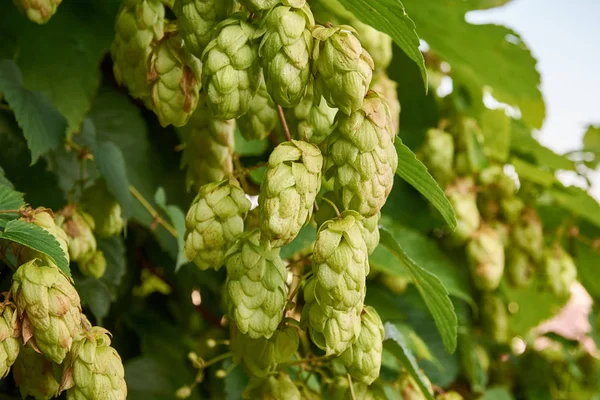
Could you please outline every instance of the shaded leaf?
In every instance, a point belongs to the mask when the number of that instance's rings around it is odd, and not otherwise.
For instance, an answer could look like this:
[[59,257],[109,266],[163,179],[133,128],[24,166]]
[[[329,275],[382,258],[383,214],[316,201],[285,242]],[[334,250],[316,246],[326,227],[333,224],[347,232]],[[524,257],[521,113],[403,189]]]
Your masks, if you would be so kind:
[[156,204],[162,211],[166,213],[177,233],[177,238],[178,252],[176,262],[175,271],[177,272],[182,265],[188,262],[184,254],[184,236],[186,231],[185,222],[185,214],[179,207],[172,205],[166,205],[166,194],[163,187],[159,187],[154,197]]
[[235,134],[235,152],[241,156],[258,156],[263,154],[266,150],[268,146],[267,140],[246,140],[241,134],[239,127],[236,127]]
[[519,176],[519,179],[528,181],[547,187],[551,186],[556,180],[555,176],[552,172],[545,171],[534,165],[515,157],[511,157],[510,163],[514,166],[515,170]]
[[491,110],[486,108],[481,117],[481,128],[484,139],[485,150],[488,157],[502,162],[505,162],[508,158],[510,150],[511,140],[511,122],[505,111],[501,109]]
[[600,204],[588,193],[584,190],[576,187],[571,186],[569,187],[554,188],[549,191],[556,203],[560,206],[574,214],[581,217],[598,227],[600,227]]
[[557,154],[540,144],[535,138],[531,136],[531,129],[527,128],[522,121],[512,119],[511,128],[511,151],[524,156],[529,156],[533,158],[532,162],[538,165],[546,167],[552,170],[575,170],[575,165],[572,161],[565,157]]
[[112,142],[98,143],[96,148],[92,150],[96,164],[100,172],[105,179],[109,190],[121,206],[123,219],[128,219],[132,213],[132,196],[130,192],[129,181],[127,175],[125,162],[123,154],[119,148]]
[[23,194],[0,182],[0,210],[17,210],[25,204],[23,197]]
[[600,256],[600,249],[595,249],[585,244],[576,238],[575,243],[576,264],[578,272],[578,279],[592,297],[596,299],[600,299],[600,280],[598,280],[598,274],[599,268],[598,260]]
[[493,387],[487,390],[484,394],[482,398],[482,400],[513,400],[514,398],[512,395],[506,388],[498,386],[499,387]]

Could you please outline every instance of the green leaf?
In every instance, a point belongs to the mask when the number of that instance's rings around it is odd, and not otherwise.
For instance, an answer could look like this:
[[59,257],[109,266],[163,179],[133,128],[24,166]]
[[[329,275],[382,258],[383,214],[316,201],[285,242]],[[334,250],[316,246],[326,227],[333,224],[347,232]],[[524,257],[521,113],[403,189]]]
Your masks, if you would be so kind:
[[578,273],[578,279],[592,297],[596,299],[600,299],[600,280],[598,280],[598,260],[600,256],[598,249],[596,249],[585,244],[576,238],[575,239],[575,246],[576,262]]
[[90,310],[96,319],[96,324],[101,326],[104,317],[108,316],[111,304],[111,295],[109,290],[105,283],[95,278],[88,276],[79,276],[79,273],[75,279],[75,286],[80,296],[83,305],[89,306]]
[[457,345],[457,330],[458,322],[454,307],[448,295],[448,291],[441,282],[439,278],[425,270],[414,262],[404,251],[395,240],[391,233],[384,229],[380,229],[380,243],[389,249],[407,269],[411,275],[413,281],[429,310],[434,320],[442,338],[445,348],[449,353],[453,353]]
[[0,183],[0,210],[17,210],[25,204],[22,193],[18,192],[10,187],[4,184]]
[[407,371],[419,386],[422,392],[428,400],[434,400],[433,394],[429,390],[426,384],[426,379],[420,370],[414,356],[408,347],[404,338],[400,331],[392,324],[386,323],[384,327],[385,331],[384,349],[389,351],[401,362]]
[[559,188],[555,188],[549,191],[556,203],[560,206],[574,214],[588,221],[598,227],[600,227],[600,204],[588,193],[586,191],[576,187],[563,187]]
[[396,173],[398,175],[421,193],[424,197],[428,199],[441,214],[448,225],[454,230],[456,227],[456,218],[452,206],[442,190],[433,177],[429,174],[425,165],[418,160],[413,152],[406,146],[402,142],[399,138],[396,138],[395,146],[398,156],[398,167]]
[[14,186],[6,177],[6,175],[4,170],[1,166],[0,169],[0,185],[2,185],[6,186],[10,188],[14,188]]
[[235,134],[235,152],[241,156],[258,156],[263,154],[267,150],[268,144],[267,140],[246,140],[241,134],[239,127],[236,127]]
[[478,126],[473,123],[465,127],[465,131],[467,148],[467,154],[472,171],[476,173],[489,166],[489,161],[485,153],[483,139],[481,132]]
[[503,162],[507,160],[509,155],[511,142],[511,122],[505,111],[501,109],[491,110],[486,108],[481,117],[481,129],[483,133],[486,155],[490,158]]
[[389,35],[408,57],[418,65],[424,85],[427,91],[427,73],[423,56],[419,49],[420,41],[415,29],[415,24],[406,12],[404,7],[400,0],[380,0],[376,1],[362,0],[339,0],[342,5],[356,16],[361,21],[372,26],[376,29]]
[[[187,378],[188,372],[183,377],[179,373],[183,367],[178,365],[173,369],[173,365],[156,358],[147,356],[143,356],[129,360],[125,365],[125,377],[127,384],[129,400],[161,400],[176,399],[175,392],[185,383],[184,379]],[[193,390],[191,396],[187,399],[196,400],[200,398],[198,390]]]
[[[224,379],[225,400],[237,400],[242,398],[242,394],[244,390],[247,385],[249,380],[243,369],[240,365],[236,365],[227,375]],[[228,359],[223,365],[224,368],[227,369],[231,367],[231,363]]]
[[175,269],[176,273],[182,265],[188,262],[184,254],[184,236],[186,231],[185,222],[185,214],[179,207],[172,205],[166,205],[166,194],[163,187],[159,187],[154,197],[157,205],[162,211],[166,213],[177,233],[178,252]]
[[520,179],[525,180],[547,187],[551,186],[556,180],[555,175],[551,172],[545,171],[536,166],[516,157],[512,157],[510,162],[514,167]]
[[537,165],[543,166],[552,170],[571,170],[575,171],[575,165],[572,161],[565,157],[557,154],[540,144],[535,138],[531,136],[531,129],[525,126],[522,121],[513,119],[511,129],[511,152],[525,156],[530,156]]
[[43,94],[25,89],[21,73],[15,63],[9,60],[0,60],[0,91],[14,112],[15,118],[22,129],[31,153],[32,164],[36,163],[40,155],[62,144],[66,130],[66,121]]
[[96,148],[92,150],[94,157],[95,163],[102,175],[106,180],[109,191],[113,194],[120,205],[122,210],[122,215],[125,220],[132,215],[132,196],[131,196],[124,157],[120,149],[112,142],[99,143]]
[[589,125],[584,136],[583,140],[584,150],[587,151],[596,152],[596,153],[600,152],[600,126],[594,125]]
[[503,387],[497,386],[498,387],[493,387],[487,390],[483,395],[482,400],[515,400],[511,393],[507,389]]
[[59,268],[69,277],[71,276],[69,265],[66,257],[59,243],[54,236],[49,233],[42,228],[32,223],[21,220],[12,220],[6,224],[4,232],[0,232],[0,238],[12,241],[20,244],[47,255],[52,258]]

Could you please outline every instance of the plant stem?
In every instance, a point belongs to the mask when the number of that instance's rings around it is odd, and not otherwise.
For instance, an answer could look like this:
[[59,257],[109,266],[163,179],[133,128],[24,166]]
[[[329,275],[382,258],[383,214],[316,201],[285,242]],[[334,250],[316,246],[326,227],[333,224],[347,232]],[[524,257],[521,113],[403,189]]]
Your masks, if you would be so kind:
[[0,210],[0,214],[16,214],[20,213],[20,210]]
[[334,209],[336,213],[338,218],[341,218],[341,214],[339,210],[333,201],[330,200],[322,196],[321,195],[321,200],[322,200],[326,202],[331,205]]
[[130,184],[129,189],[133,195],[151,215],[154,221],[164,227],[172,236],[176,237],[178,236],[177,232],[173,226],[163,219],[160,215],[152,206],[134,186]]
[[277,111],[286,137],[287,141],[291,141],[291,135],[288,126],[282,107],[279,105],[277,105]]
[[210,366],[218,362],[233,356],[231,352],[227,352],[217,356],[203,364],[202,368],[205,369]]
[[350,374],[348,372],[347,377],[349,384],[349,386],[351,394],[352,400],[356,400],[356,396],[354,391],[352,379]]

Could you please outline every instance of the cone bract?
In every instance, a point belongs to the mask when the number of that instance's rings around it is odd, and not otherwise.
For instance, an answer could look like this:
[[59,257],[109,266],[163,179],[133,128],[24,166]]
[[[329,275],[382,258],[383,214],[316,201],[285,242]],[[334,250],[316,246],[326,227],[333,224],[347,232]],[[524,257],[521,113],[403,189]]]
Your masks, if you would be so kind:
[[380,237],[379,228],[379,224],[381,213],[379,212],[371,217],[363,218],[362,220],[363,236],[365,243],[367,247],[368,255],[371,255],[375,250],[379,244]]
[[104,274],[106,270],[107,264],[104,254],[101,250],[97,250],[88,258],[79,262],[79,270],[85,275],[91,276],[99,280]]
[[282,399],[291,400],[301,400],[302,398],[301,393],[289,376],[289,375],[282,373],[262,378],[252,377],[242,395],[243,399],[247,399],[252,400],[256,399],[271,400],[278,400]]
[[20,10],[25,13],[28,19],[38,24],[43,24],[47,23],[57,10],[58,6],[61,4],[62,0],[15,0],[15,3]]
[[16,384],[19,388],[20,393],[23,398],[31,396],[37,400],[48,400],[57,396],[59,392],[60,367],[47,359],[43,355],[38,353],[29,346],[24,346],[21,350],[13,366],[13,376]]
[[240,131],[243,137],[247,140],[261,140],[266,138],[276,126],[278,122],[278,115],[275,104],[268,92],[263,78],[261,76],[261,83],[257,92],[251,103],[249,110],[242,116],[238,120]]
[[314,95],[313,85],[309,84],[307,88],[307,92],[298,105],[291,109],[286,110],[287,121],[292,131],[298,139],[307,141],[316,145],[320,145],[333,131],[334,127],[334,119],[338,109],[330,107],[322,96],[315,102]]
[[79,262],[87,259],[95,253],[97,247],[97,243],[93,231],[95,227],[95,222],[91,216],[74,205],[67,205],[57,214],[56,222],[67,233],[68,248],[71,261]]
[[21,345],[19,338],[20,334],[20,327],[17,313],[14,304],[8,303],[3,305],[0,314],[0,379],[5,378],[8,374],[19,353]]
[[[28,221],[42,228],[53,236],[58,242],[62,250],[68,263],[70,260],[68,242],[68,238],[66,232],[56,223],[52,210],[40,207],[32,211],[30,217],[25,219]],[[20,262],[25,262],[38,257],[46,265],[57,267],[56,263],[52,258],[45,254],[23,246],[20,250],[21,252],[20,256],[18,257]]]
[[122,211],[120,206],[116,199],[109,191],[104,181],[99,181],[92,186],[85,189],[82,194],[81,201],[81,207],[85,212],[91,216],[94,222],[94,233],[101,237],[107,237],[120,234],[123,229],[124,222],[122,216]]
[[392,131],[395,136],[399,133],[400,125],[400,118],[401,106],[398,98],[397,85],[396,81],[390,79],[386,73],[380,72],[375,74],[371,83],[370,89],[378,93],[383,98],[386,100],[389,106],[393,129]]

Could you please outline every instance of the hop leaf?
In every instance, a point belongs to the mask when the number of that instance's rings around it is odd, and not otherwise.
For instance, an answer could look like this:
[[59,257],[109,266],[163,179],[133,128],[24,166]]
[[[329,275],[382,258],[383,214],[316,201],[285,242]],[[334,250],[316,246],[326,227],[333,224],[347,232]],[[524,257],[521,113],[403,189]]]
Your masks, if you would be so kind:
[[243,399],[278,399],[301,400],[302,396],[299,390],[289,376],[289,375],[282,373],[262,378],[252,377],[242,395]]
[[100,327],[93,327],[89,331],[85,331],[78,336],[69,355],[62,380],[60,390],[67,390],[67,400],[84,400],[107,399],[124,400],[127,396],[127,388],[124,377],[124,370],[120,356],[115,349],[110,346],[109,332],[105,329]]
[[329,136],[325,153],[326,157],[326,179],[333,178],[335,192],[340,202],[345,209],[355,210],[366,217],[374,215],[379,211],[384,204],[392,188],[398,161],[396,151],[393,144],[394,135],[392,131],[389,109],[385,101],[375,93],[369,93],[365,98],[361,109],[349,115],[339,113],[336,117],[336,127],[333,133]]
[[24,344],[28,343],[37,351],[42,353],[50,360],[58,364],[62,362],[70,348],[74,337],[79,331],[81,324],[81,309],[79,296],[74,287],[57,268],[39,264],[35,259],[18,267],[13,277],[11,292],[17,307],[18,316],[21,321],[22,336]]
[[83,191],[80,204],[83,211],[90,215],[94,222],[94,233],[99,236],[106,237],[118,235],[123,230],[124,222],[121,214],[121,207],[114,197],[109,191],[104,180],[99,180],[93,185],[87,188]]
[[28,19],[38,24],[43,24],[47,23],[57,10],[58,6],[61,4],[62,0],[15,0],[15,3],[20,10],[25,13]]
[[397,84],[394,80],[390,79],[386,73],[381,72],[374,75],[370,88],[370,89],[378,93],[383,98],[386,100],[390,109],[390,113],[392,122],[392,132],[395,136],[399,133],[400,123],[400,118],[401,106],[398,97]]
[[270,241],[272,246],[279,247],[289,243],[296,237],[302,226],[308,222],[312,214],[313,204],[320,188],[323,160],[320,150],[315,146],[305,142],[293,140],[279,144],[271,153],[258,200],[259,204],[261,227],[261,239]]
[[58,214],[56,222],[67,234],[69,254],[72,261],[78,262],[89,259],[95,252],[97,247],[97,243],[93,233],[95,227],[95,223],[92,217],[88,214],[78,209],[75,205],[71,204],[64,207]]
[[543,269],[543,274],[546,279],[546,281],[553,293],[557,296],[564,298],[569,296],[571,285],[575,282],[577,275],[577,270],[573,260],[568,253],[565,252],[563,248],[558,245],[554,245],[544,252]]
[[276,107],[268,92],[262,77],[258,91],[253,100],[248,111],[238,119],[241,135],[247,140],[261,140],[267,137],[277,124],[278,118]]
[[186,182],[188,189],[193,186],[197,190],[207,183],[220,181],[233,174],[233,163],[235,120],[225,120],[215,119],[208,108],[205,95],[201,94],[199,104],[186,125],[178,129],[184,146],[181,163],[183,167],[187,167]]
[[233,1],[229,0],[174,0],[173,10],[177,18],[177,24],[180,32],[185,42],[185,46],[191,53],[197,57],[201,57],[203,51],[208,44],[212,39],[215,26],[221,21],[225,19],[233,7]]
[[479,227],[481,221],[481,217],[477,206],[475,188],[473,181],[468,178],[459,178],[452,183],[446,190],[446,194],[455,212],[457,223],[456,229],[452,234],[452,238],[455,243],[459,245],[463,244],[472,237],[475,232]]
[[146,99],[150,97],[150,87],[147,80],[148,68],[148,62],[154,43],[162,39],[164,34],[165,9],[160,0],[126,0],[121,7],[116,18],[116,23],[115,27],[116,35],[112,45],[113,70],[116,80],[127,87],[132,97]]
[[59,383],[61,371],[59,366],[48,360],[29,346],[24,346],[20,352],[13,366],[13,375],[16,384],[19,388],[22,398],[31,396],[37,400],[48,400],[54,397],[58,396],[60,384]]
[[215,28],[218,32],[214,39],[208,44],[202,55],[203,66],[202,77],[203,85],[207,95],[208,104],[215,118],[226,119],[238,118],[247,112],[255,95],[258,90],[261,79],[261,70],[258,58],[258,44],[253,41],[255,29],[245,21],[245,14],[234,14],[232,17],[222,22]]
[[2,306],[2,310],[0,312],[0,379],[5,378],[8,374],[12,365],[18,357],[21,345],[19,340],[20,332],[20,326],[14,304],[5,302]]
[[312,34],[317,41],[313,53],[313,73],[315,77],[314,86],[317,99],[322,94],[330,106],[339,108],[344,114],[349,115],[361,109],[363,101],[371,82],[374,65],[371,57],[362,47],[359,40],[354,34],[354,29],[348,26],[326,27],[318,26],[313,29]]
[[97,250],[88,258],[79,262],[79,269],[84,275],[88,275],[93,277],[99,279],[103,276],[106,270],[107,265],[105,257],[103,251]]
[[292,107],[297,105],[305,94],[310,75],[310,56],[313,50],[313,40],[310,30],[314,24],[314,19],[309,8],[306,4],[303,8],[292,8],[284,6],[277,6],[270,10],[262,22],[260,33],[264,32],[259,49],[259,55],[264,74],[267,90],[275,102],[284,107]]
[[285,284],[287,276],[287,271],[279,255],[279,248],[272,248],[259,240],[260,234],[258,230],[244,235],[228,252],[226,256],[227,276],[227,292],[230,298],[229,313],[230,317],[235,323],[240,332],[254,339],[262,337],[268,338],[272,336],[281,320],[286,303],[287,289]]
[[202,269],[214,268],[219,269],[222,264],[226,252],[244,231],[243,215],[250,209],[251,205],[236,180],[226,180],[220,182],[207,184],[203,186],[191,205],[186,217],[186,228],[184,252],[189,261],[193,261]]
[[296,132],[296,137],[319,146],[333,131],[334,127],[334,119],[338,109],[329,107],[322,95],[317,102],[314,97],[313,85],[309,82],[306,93],[298,105],[291,109],[286,109],[286,118],[292,130]]
[[505,259],[504,254],[504,247],[500,238],[496,232],[487,226],[483,226],[480,230],[475,233],[467,246],[467,257],[473,281],[475,285],[479,290],[486,291],[493,291],[498,287],[503,276]]
[[164,37],[154,48],[150,56],[148,77],[151,87],[152,108],[158,117],[162,126],[172,125],[177,126],[185,125],[196,108],[199,98],[199,92],[201,88],[200,75],[201,77],[202,66],[199,59],[188,53],[183,46],[183,39],[178,35]]
[[484,332],[497,343],[506,343],[508,340],[508,316],[506,307],[503,301],[498,295],[490,294],[483,294],[481,302],[481,321]]

